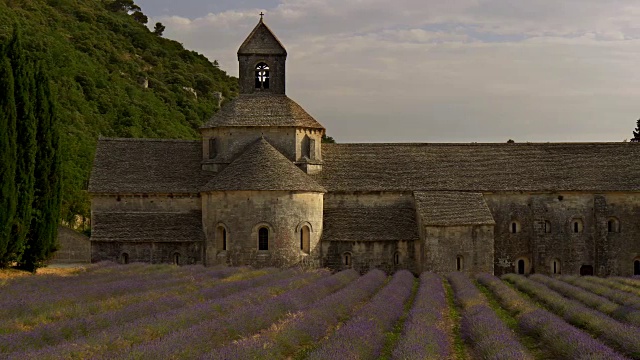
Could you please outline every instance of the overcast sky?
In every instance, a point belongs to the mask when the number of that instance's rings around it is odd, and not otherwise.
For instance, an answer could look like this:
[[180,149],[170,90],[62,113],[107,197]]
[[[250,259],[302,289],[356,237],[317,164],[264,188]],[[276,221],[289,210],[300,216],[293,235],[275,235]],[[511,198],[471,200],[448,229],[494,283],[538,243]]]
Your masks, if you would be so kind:
[[630,138],[640,115],[640,0],[355,0],[180,0],[136,0],[152,24],[160,20],[167,28],[163,36],[182,42],[186,47],[219,61],[222,69],[237,77],[237,49],[258,21],[260,12],[265,11],[265,21],[287,48],[287,94],[324,125],[329,134],[341,142],[503,142],[511,138],[518,142],[577,141],[620,141]]

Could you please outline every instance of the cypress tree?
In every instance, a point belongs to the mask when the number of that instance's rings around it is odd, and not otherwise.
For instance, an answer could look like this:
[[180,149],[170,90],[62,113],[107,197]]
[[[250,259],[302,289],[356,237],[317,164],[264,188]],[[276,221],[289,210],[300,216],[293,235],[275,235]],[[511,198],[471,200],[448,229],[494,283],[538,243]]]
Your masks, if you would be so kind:
[[28,61],[26,54],[22,46],[21,36],[17,27],[7,48],[6,53],[11,62],[14,78],[14,90],[17,115],[16,126],[17,160],[15,182],[17,194],[16,210],[8,250],[15,260],[19,260],[21,254],[24,250],[26,237],[31,221],[34,184],[34,176],[35,158],[37,146],[36,139],[36,129],[37,125],[33,110],[33,100],[35,92],[35,86],[32,63]]
[[8,248],[13,221],[16,208],[16,195],[15,183],[16,161],[17,152],[16,145],[16,111],[14,97],[14,81],[10,61],[4,54],[0,47],[0,267],[5,267],[10,263]]
[[36,154],[35,179],[35,186],[33,206],[33,215],[27,240],[27,244],[20,266],[26,270],[35,271],[56,249],[57,228],[60,208],[60,157],[58,135],[56,128],[56,115],[55,104],[51,93],[50,82],[40,65],[36,74],[35,114],[38,123],[37,130],[37,140],[38,146]]

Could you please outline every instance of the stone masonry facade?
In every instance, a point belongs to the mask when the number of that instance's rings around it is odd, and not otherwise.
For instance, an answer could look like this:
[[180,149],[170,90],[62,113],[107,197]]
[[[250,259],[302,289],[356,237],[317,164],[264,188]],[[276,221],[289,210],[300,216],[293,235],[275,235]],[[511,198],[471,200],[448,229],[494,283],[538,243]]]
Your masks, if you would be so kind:
[[430,144],[322,144],[325,128],[285,93],[286,50],[262,19],[238,50],[240,96],[225,104],[201,129],[201,141],[142,139],[99,139],[89,188],[92,198],[91,261],[224,265],[329,267],[334,270],[353,268],[365,272],[376,267],[391,273],[397,270],[451,272],[574,274],[606,276],[640,275],[640,144],[626,143]]

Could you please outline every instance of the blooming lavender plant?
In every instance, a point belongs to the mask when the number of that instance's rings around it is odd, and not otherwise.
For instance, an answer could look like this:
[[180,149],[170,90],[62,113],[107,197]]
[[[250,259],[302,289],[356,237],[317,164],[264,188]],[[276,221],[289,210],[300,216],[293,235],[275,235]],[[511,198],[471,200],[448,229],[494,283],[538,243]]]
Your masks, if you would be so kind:
[[[250,281],[242,282],[230,282],[224,294],[235,287],[233,294],[229,296],[202,301],[196,296],[185,306],[178,307],[161,313],[151,313],[132,321],[123,318],[113,319],[114,325],[95,333],[87,333],[83,338],[77,338],[73,341],[45,347],[39,350],[24,352],[15,352],[7,357],[17,359],[66,358],[94,358],[109,351],[121,351],[123,347],[151,340],[174,331],[179,330],[224,313],[229,313],[246,305],[262,301],[286,290],[300,287],[319,277],[325,277],[328,273],[323,271],[302,273],[292,270],[279,271],[265,276],[269,281],[262,286],[254,287],[255,282]],[[40,344],[30,344],[35,349]]]
[[202,357],[204,359],[278,359],[292,357],[303,348],[311,346],[327,334],[328,329],[347,319],[352,313],[358,304],[368,299],[380,288],[387,278],[381,270],[373,270],[337,292],[311,304],[294,315],[291,320],[259,336],[248,337],[218,349]]
[[603,285],[630,293],[636,296],[640,296],[640,287],[637,287],[634,280],[628,278],[616,277],[612,277],[605,279],[600,278],[596,277],[585,277],[585,280]]
[[[585,277],[573,276],[561,276],[559,279],[604,297],[619,304],[631,307],[640,311],[640,296],[637,296],[632,293],[615,288],[596,281],[591,281]],[[610,281],[603,279],[604,282],[609,283]]]
[[524,292],[545,304],[549,309],[569,322],[577,327],[584,329],[617,351],[634,358],[640,358],[640,331],[637,327],[619,322],[600,312],[587,307],[576,301],[568,299],[544,285],[516,274],[505,274],[503,279],[513,284],[520,290]]
[[450,273],[447,277],[453,289],[455,301],[462,309],[461,331],[463,339],[470,344],[478,356],[483,359],[533,359],[527,350],[520,344],[515,335],[498,317],[494,311],[489,307],[487,300],[471,281],[468,276],[460,272]]
[[571,360],[576,359],[592,360],[597,359],[626,359],[624,357],[591,336],[567,323],[561,318],[545,310],[539,308],[534,304],[526,299],[495,276],[488,274],[480,274],[476,277],[478,282],[486,287],[495,295],[502,306],[515,315],[520,329],[525,333],[533,336],[540,340],[548,351],[553,354],[554,358]]
[[565,282],[542,275],[537,274],[530,277],[533,280],[542,283],[566,297],[577,300],[590,307],[617,319],[640,327],[640,311],[630,307],[623,306],[611,301],[604,297]]
[[360,276],[353,270],[347,270],[331,276],[321,278],[306,286],[289,291],[263,302],[257,302],[243,307],[240,312],[223,314],[180,331],[176,331],[150,342],[143,343],[133,347],[127,356],[151,358],[193,358],[206,353],[212,348],[238,338],[252,334],[271,325],[289,313],[303,309],[309,304],[330,294],[342,288]]
[[392,359],[446,359],[452,355],[452,346],[448,330],[450,326],[450,320],[447,315],[449,310],[444,287],[441,279],[438,275],[424,272],[420,277],[420,284],[414,304],[409,313],[403,329],[401,338],[392,354]]
[[321,359],[374,359],[378,357],[384,345],[385,333],[391,330],[393,326],[402,315],[403,311],[403,305],[409,297],[415,280],[414,276],[407,271],[399,271],[392,277],[391,281],[366,304],[360,309],[354,318],[348,321],[333,334],[328,340],[324,342],[306,358],[310,360]]

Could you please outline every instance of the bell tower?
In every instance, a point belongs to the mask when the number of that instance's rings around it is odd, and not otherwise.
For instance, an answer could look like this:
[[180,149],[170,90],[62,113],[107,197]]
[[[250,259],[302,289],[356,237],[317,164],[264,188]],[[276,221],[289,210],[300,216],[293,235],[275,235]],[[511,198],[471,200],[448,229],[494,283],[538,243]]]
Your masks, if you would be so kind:
[[286,50],[277,38],[264,22],[261,14],[259,22],[240,47],[238,51],[240,92],[242,94],[266,93],[277,94],[285,94],[285,65],[287,54]]

